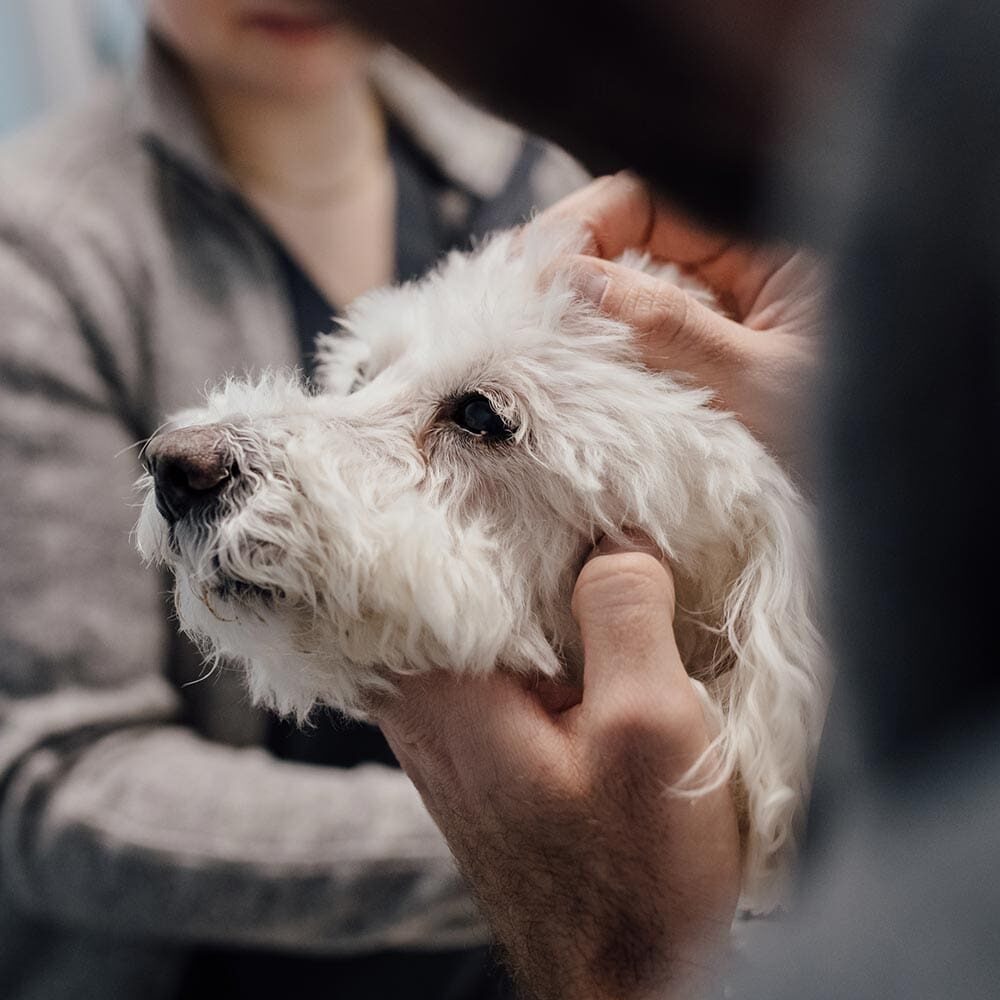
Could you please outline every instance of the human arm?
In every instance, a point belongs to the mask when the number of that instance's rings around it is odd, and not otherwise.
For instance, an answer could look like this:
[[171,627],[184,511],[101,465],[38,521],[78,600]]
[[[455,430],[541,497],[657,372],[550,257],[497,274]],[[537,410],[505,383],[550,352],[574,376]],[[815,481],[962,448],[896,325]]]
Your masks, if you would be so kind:
[[694,687],[685,672],[673,637],[673,584],[668,569],[646,552],[615,552],[606,544],[581,572],[572,602],[585,645],[583,692],[528,687],[522,679],[500,674],[477,680],[439,675],[401,680],[401,696],[379,707],[384,732],[446,836],[485,913],[529,995],[542,1000],[700,996],[710,985],[729,931],[739,887],[739,838],[734,804],[728,785],[693,800],[670,794],[669,789],[708,746],[711,736]]

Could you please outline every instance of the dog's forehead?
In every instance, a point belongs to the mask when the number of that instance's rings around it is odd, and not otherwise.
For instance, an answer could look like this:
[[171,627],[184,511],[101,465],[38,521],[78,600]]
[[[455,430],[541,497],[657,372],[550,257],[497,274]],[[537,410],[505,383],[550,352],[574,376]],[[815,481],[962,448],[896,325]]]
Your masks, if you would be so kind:
[[513,365],[542,349],[560,335],[560,320],[568,299],[567,292],[543,288],[540,283],[540,263],[513,250],[509,234],[504,234],[473,255],[452,254],[438,271],[420,283],[379,291],[360,300],[350,313],[346,325],[351,333],[367,343],[370,353],[368,368],[371,377],[391,370],[405,380],[454,381],[481,370]]

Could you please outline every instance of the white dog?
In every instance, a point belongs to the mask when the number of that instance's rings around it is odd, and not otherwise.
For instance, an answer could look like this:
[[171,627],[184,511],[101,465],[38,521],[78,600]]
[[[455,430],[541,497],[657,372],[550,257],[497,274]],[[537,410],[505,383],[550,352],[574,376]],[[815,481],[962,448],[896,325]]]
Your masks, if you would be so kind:
[[174,569],[179,620],[211,659],[243,664],[255,699],[303,718],[316,702],[361,715],[367,694],[391,690],[393,675],[442,668],[470,674],[499,669],[553,676],[581,672],[581,647],[569,603],[576,576],[596,538],[638,528],[650,536],[672,563],[678,599],[676,630],[684,661],[720,731],[712,752],[674,794],[695,794],[716,782],[738,780],[746,810],[744,906],[761,913],[783,900],[825,700],[822,650],[815,624],[811,533],[807,509],[786,474],[735,418],[709,407],[709,392],[641,366],[628,330],[578,299],[564,277],[542,291],[544,271],[560,255],[580,248],[580,237],[533,225],[519,236],[500,234],[473,255],[453,254],[422,283],[371,293],[349,311],[345,335],[320,339],[317,392],[293,373],[267,374],[253,381],[230,379],[147,448],[146,500],[137,530],[143,556]]

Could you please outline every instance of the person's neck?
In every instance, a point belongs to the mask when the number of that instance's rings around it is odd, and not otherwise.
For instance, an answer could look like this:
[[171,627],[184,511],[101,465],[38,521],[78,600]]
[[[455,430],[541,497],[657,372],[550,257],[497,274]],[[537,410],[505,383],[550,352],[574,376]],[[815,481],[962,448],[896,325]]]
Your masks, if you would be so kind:
[[352,196],[356,188],[371,176],[371,168],[387,159],[385,125],[380,109],[366,81],[360,78],[319,97],[294,101],[272,98],[228,87],[202,84],[199,88],[200,98],[222,160],[238,186],[250,194],[259,194],[274,202],[322,207]]

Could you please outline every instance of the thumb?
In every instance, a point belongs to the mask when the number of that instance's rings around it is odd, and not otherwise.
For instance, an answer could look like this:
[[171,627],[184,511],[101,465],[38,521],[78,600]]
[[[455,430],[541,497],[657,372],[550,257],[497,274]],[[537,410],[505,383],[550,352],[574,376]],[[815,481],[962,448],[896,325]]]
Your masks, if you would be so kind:
[[673,629],[675,598],[673,577],[665,562],[648,541],[622,547],[604,538],[578,576],[571,607],[580,627],[585,659],[585,696],[604,697],[603,689],[618,686],[625,675],[633,682],[650,681],[661,687],[665,680],[687,680],[677,647]]
[[737,343],[732,322],[668,280],[610,261],[579,255],[572,258],[570,266],[571,284],[579,296],[594,305],[603,315],[623,323],[637,332],[644,362],[652,368],[685,370],[695,375],[708,375],[717,364],[736,350]]

